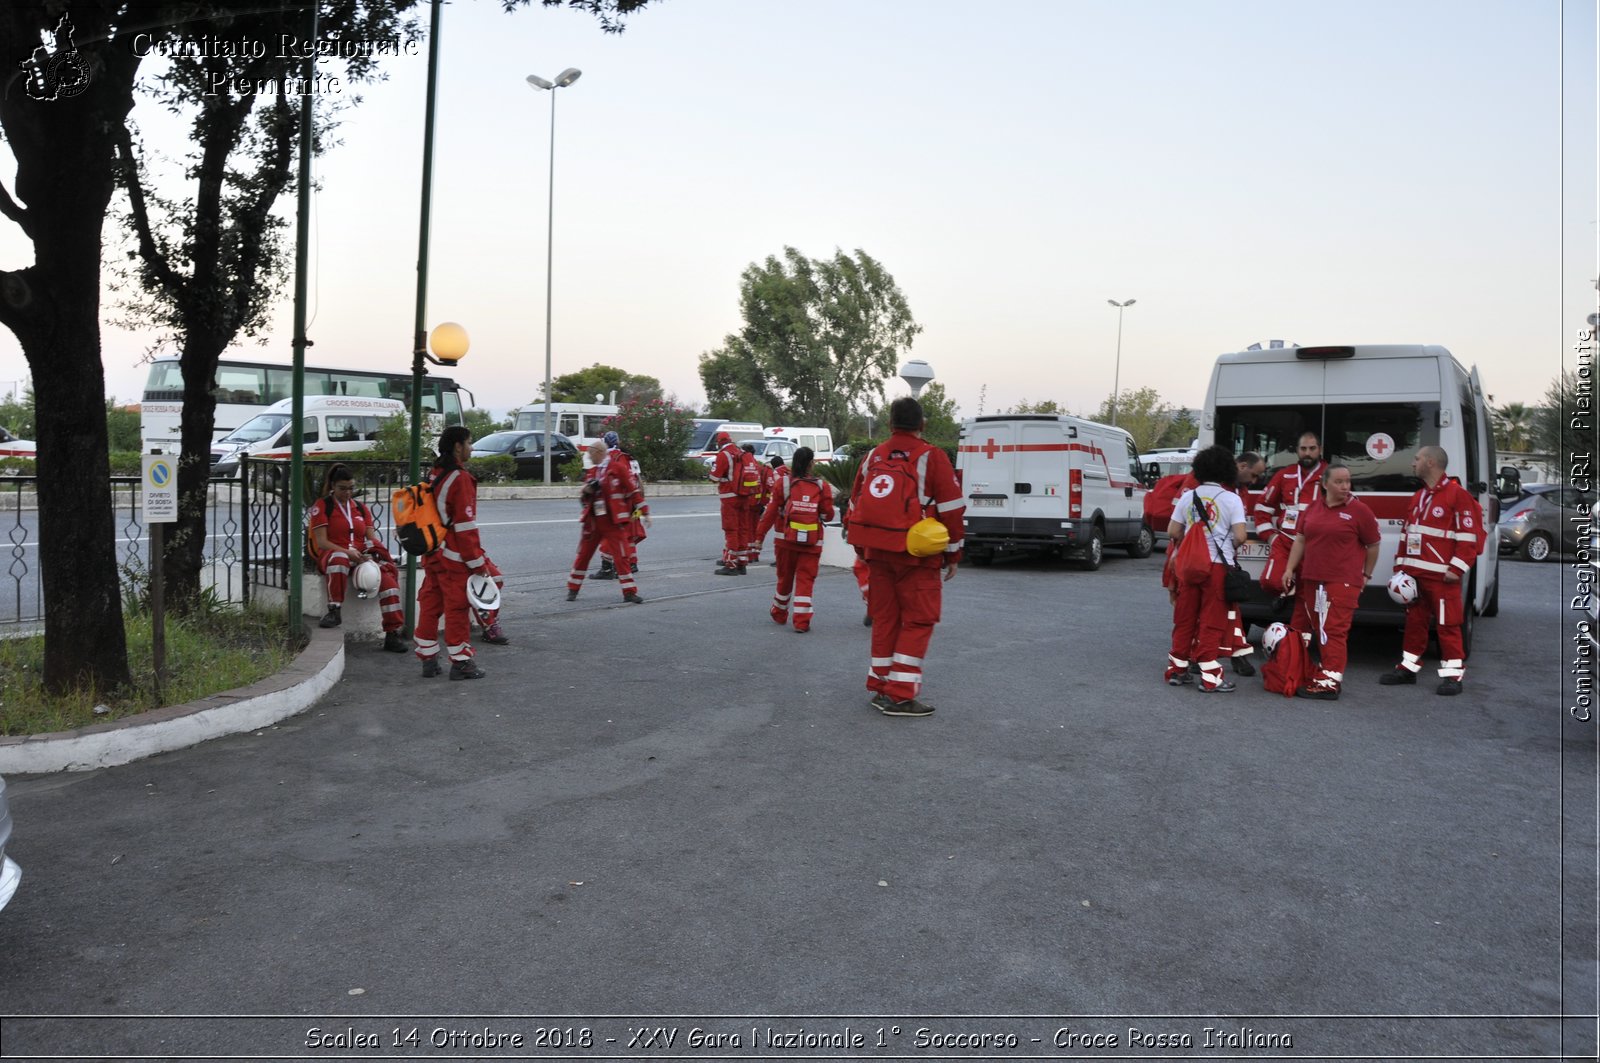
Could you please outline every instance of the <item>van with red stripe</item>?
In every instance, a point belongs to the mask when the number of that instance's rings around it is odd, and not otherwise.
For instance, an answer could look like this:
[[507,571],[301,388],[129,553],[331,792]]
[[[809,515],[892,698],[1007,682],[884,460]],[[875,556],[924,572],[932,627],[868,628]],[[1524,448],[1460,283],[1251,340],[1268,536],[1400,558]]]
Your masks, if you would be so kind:
[[[1298,437],[1307,429],[1319,435],[1324,460],[1349,466],[1355,494],[1375,513],[1383,536],[1374,577],[1361,596],[1355,616],[1356,623],[1403,624],[1403,609],[1390,600],[1386,587],[1413,494],[1423,486],[1410,469],[1417,450],[1424,445],[1442,446],[1448,457],[1447,472],[1480,501],[1488,540],[1468,578],[1463,635],[1469,640],[1474,615],[1494,616],[1498,609],[1499,502],[1496,495],[1495,452],[1489,406],[1476,368],[1466,369],[1441,345],[1361,345],[1256,349],[1220,355],[1216,360],[1202,417],[1200,445],[1221,444],[1235,453],[1255,450],[1267,461],[1268,475],[1295,462]],[[1246,570],[1258,577],[1269,551],[1253,534],[1238,554]],[[1273,604],[1265,595],[1244,605],[1246,619],[1264,623],[1273,619]]]
[[965,554],[977,564],[987,564],[1000,552],[1046,552],[1078,561],[1087,571],[1099,568],[1106,547],[1119,547],[1138,559],[1151,555],[1155,538],[1143,518],[1143,504],[1147,489],[1140,479],[1139,453],[1130,434],[1124,430],[1067,415],[1003,415],[980,417],[963,423],[955,466],[968,502],[965,517]]

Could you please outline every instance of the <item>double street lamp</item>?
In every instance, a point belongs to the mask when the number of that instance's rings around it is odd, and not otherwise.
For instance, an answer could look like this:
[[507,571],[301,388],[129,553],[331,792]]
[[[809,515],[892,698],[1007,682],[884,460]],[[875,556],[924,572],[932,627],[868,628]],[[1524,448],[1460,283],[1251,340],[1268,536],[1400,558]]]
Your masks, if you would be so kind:
[[566,68],[552,81],[530,74],[524,79],[533,89],[549,91],[551,103],[549,168],[549,216],[547,236],[547,305],[544,407],[543,479],[547,485],[552,481],[552,451],[551,394],[553,386],[552,371],[553,236],[553,205],[556,89],[571,86],[581,75],[581,71],[575,68]]
[[1114,428],[1117,424],[1117,416],[1120,393],[1120,349],[1122,334],[1122,318],[1124,309],[1136,303],[1136,299],[1130,298],[1122,302],[1108,299],[1108,303],[1119,310],[1115,368],[1114,373],[1114,385],[1111,406],[1111,414],[1110,423]]

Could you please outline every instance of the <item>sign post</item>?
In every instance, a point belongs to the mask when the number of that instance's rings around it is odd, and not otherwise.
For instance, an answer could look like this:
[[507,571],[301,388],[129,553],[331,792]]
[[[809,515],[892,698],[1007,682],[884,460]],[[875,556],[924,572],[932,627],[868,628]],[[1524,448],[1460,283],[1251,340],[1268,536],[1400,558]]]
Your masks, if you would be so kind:
[[141,493],[142,521],[151,531],[151,581],[152,635],[156,696],[160,700],[165,679],[163,540],[164,525],[177,520],[177,488],[175,459],[164,456],[157,450],[142,456],[142,489]]

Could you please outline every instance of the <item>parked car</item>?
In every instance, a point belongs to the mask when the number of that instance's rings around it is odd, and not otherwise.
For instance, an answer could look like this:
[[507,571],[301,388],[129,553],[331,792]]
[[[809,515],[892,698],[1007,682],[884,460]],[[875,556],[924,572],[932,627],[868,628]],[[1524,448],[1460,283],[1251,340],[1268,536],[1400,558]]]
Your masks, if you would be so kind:
[[0,777],[0,910],[4,908],[16,891],[21,881],[22,873],[20,867],[5,853],[12,833],[12,822],[5,795],[5,782]]
[[[503,431],[490,434],[472,442],[474,455],[510,455],[516,459],[516,479],[538,479],[543,477],[544,455],[544,433],[540,431]],[[578,457],[578,448],[568,437],[560,433],[552,433],[553,444],[551,449],[552,479],[562,479],[562,467]]]
[[1501,554],[1518,553],[1527,560],[1540,561],[1556,558],[1562,553],[1573,553],[1579,549],[1579,531],[1585,515],[1596,502],[1596,493],[1558,484],[1524,485],[1516,499],[1503,508],[1500,520],[1500,550]]

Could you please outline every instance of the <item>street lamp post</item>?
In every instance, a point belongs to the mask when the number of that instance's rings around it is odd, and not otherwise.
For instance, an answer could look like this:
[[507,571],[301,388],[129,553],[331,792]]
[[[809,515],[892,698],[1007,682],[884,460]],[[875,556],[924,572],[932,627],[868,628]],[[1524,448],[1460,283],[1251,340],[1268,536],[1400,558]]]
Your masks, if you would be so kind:
[[551,102],[549,165],[547,251],[547,305],[544,407],[543,481],[548,484],[552,481],[552,453],[551,394],[553,385],[552,372],[553,238],[553,204],[556,89],[571,86],[582,74],[577,68],[566,68],[552,82],[531,74],[524,79],[533,89],[549,91]]
[[1135,304],[1136,299],[1131,298],[1119,303],[1115,300],[1107,299],[1108,303],[1119,309],[1116,354],[1114,377],[1114,385],[1111,406],[1111,426],[1116,427],[1119,401],[1120,383],[1120,349],[1122,333],[1122,318],[1124,309]]

